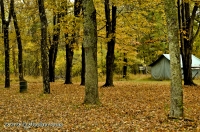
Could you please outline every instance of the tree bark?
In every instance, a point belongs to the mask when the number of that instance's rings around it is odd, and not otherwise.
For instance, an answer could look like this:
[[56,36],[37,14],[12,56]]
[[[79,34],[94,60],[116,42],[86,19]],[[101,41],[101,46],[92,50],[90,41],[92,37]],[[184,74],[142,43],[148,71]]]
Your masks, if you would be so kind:
[[12,15],[14,23],[14,24],[16,35],[18,46],[18,63],[19,79],[20,81],[24,81],[23,68],[23,51],[22,46],[21,35],[17,20],[17,18],[14,8],[14,0],[11,0],[11,7],[10,7],[12,11]]
[[110,38],[110,39],[107,43],[107,48],[106,65],[106,82],[103,86],[103,87],[114,86],[113,82],[114,66],[114,61],[115,57],[114,53],[115,41],[116,22],[116,13],[117,7],[113,5],[112,8],[112,21],[111,23],[110,16],[110,11],[109,4],[109,0],[105,0],[105,8],[106,24],[106,38]]
[[[66,73],[65,80],[65,84],[72,84],[72,64],[74,51],[73,50],[73,45],[75,41],[74,42],[74,38],[72,34],[73,39],[69,41],[71,42],[67,43],[66,44]],[[67,35],[68,37],[67,33],[65,37],[67,40]]]
[[75,0],[74,5],[74,16],[76,17],[78,17],[82,14],[80,14],[82,7],[82,0]]
[[4,38],[4,43],[5,59],[4,57],[5,61],[5,88],[9,88],[10,86],[10,57],[9,53],[10,49],[9,44],[9,26],[11,19],[11,9],[10,7],[9,13],[8,20],[6,20],[5,15],[4,2],[5,1],[1,0],[1,15],[2,23]]
[[97,31],[96,14],[96,10],[94,6],[93,0],[83,0],[83,5],[84,23],[84,37],[83,44],[85,51],[85,62],[86,66],[85,79],[85,95],[84,104],[99,104],[98,84],[98,80],[97,63]]
[[[66,52],[66,65],[65,80],[64,84],[72,84],[72,63],[74,51],[73,50],[73,45],[75,42],[75,37],[74,39],[75,34],[73,30],[71,37],[73,38],[71,39],[69,39],[69,34],[67,33],[63,34],[65,35],[65,46],[66,50],[65,48]],[[64,11],[61,16],[63,17],[67,15],[68,14],[67,10],[68,11],[67,7],[63,2],[63,7],[62,7]]]
[[12,47],[12,60],[13,64],[12,62],[13,68],[14,76],[17,76],[18,74],[18,70],[17,72],[18,68],[17,70],[18,65],[16,61],[16,55],[15,48],[17,47],[13,46]]
[[127,74],[127,63],[128,61],[127,60],[126,53],[124,53],[124,60],[123,73],[123,78],[126,78]]
[[[81,84],[79,85],[85,85],[85,53],[84,48],[82,43],[82,62],[81,77]],[[82,0],[75,0],[74,7],[74,16],[76,17],[80,17],[81,13],[82,5]]]
[[85,51],[83,45],[82,46],[82,64],[81,77],[81,85],[85,85]]
[[[190,15],[190,6],[189,2],[184,2],[180,0],[178,2],[179,7],[178,9],[179,23],[180,37],[181,47],[181,51],[183,66],[184,81],[184,85],[197,85],[193,82],[191,65],[192,63],[192,54],[193,44],[195,37],[193,31],[194,22],[197,10],[198,10],[198,6],[196,3],[195,5],[192,12],[192,15]],[[184,33],[185,32],[187,33]]]
[[179,39],[178,28],[178,16],[176,7],[175,0],[166,0],[164,1],[165,7],[165,11],[167,23],[168,33],[169,48],[170,54],[170,60],[171,78],[171,95],[170,112],[169,117],[172,118],[178,118],[183,117],[183,95],[182,84],[181,75],[180,56]]
[[47,20],[45,10],[44,4],[44,0],[38,0],[39,12],[40,19],[41,23],[41,58],[42,68],[43,80],[43,84],[44,94],[49,94],[50,92],[49,74],[48,60],[48,56],[47,53],[48,55],[47,34]]
[[57,56],[58,48],[59,41],[60,35],[60,19],[61,15],[59,14],[55,14],[54,12],[53,21],[54,26],[53,33],[53,38],[52,43],[49,50],[49,76],[50,82],[55,82],[55,65]]

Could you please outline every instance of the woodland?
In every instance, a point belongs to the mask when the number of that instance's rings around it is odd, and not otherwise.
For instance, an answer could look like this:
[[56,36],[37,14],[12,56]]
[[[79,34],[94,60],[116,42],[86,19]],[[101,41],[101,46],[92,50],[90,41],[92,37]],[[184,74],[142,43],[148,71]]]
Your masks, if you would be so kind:
[[[199,80],[193,80],[191,73],[191,53],[200,58],[200,46],[199,39],[200,21],[199,6],[200,2],[197,0],[147,0],[143,1],[139,0],[124,0],[122,1],[110,0],[6,0],[1,0],[1,19],[0,24],[1,32],[0,46],[1,44],[0,55],[0,131],[96,131],[200,131],[200,97]],[[151,79],[149,64],[156,60],[160,55],[169,53],[171,57],[171,80],[157,81]],[[182,56],[184,75],[184,79],[181,80],[180,53]]]

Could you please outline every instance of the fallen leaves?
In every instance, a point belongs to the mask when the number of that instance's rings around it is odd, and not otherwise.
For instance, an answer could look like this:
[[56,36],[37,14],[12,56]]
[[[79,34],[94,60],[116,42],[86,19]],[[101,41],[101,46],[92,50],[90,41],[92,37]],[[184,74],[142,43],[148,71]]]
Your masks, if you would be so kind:
[[[42,94],[42,83],[28,83],[28,92],[23,94],[19,93],[19,85],[14,85],[9,89],[4,89],[2,85],[0,92],[0,131],[14,131],[12,130],[25,131],[29,130],[36,131],[109,131],[148,131],[198,131],[200,128],[200,87],[184,87],[184,103],[185,115],[187,118],[180,120],[171,120],[167,117],[170,107],[170,84],[154,83],[144,83],[122,82],[116,82],[115,87],[105,88],[99,88],[100,100],[102,104],[97,106],[89,105],[83,105],[84,95],[84,87],[76,84],[65,85],[59,82],[51,83],[51,94]],[[42,127],[32,126],[28,127],[18,126],[6,127],[4,123],[25,123],[29,124],[44,123],[54,123],[61,124],[64,126],[47,126]]]

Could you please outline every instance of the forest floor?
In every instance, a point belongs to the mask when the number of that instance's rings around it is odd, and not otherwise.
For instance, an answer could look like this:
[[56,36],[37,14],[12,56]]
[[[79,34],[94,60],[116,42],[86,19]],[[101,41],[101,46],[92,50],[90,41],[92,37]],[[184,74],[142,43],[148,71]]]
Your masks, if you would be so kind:
[[[42,94],[42,83],[28,83],[28,93],[19,93],[19,84],[12,84],[11,88],[7,89],[3,88],[3,85],[0,85],[0,131],[4,132],[7,131],[39,131],[43,131],[52,132],[56,131],[83,132],[109,132],[116,131],[116,132],[147,131],[200,131],[200,86],[192,87],[184,87],[184,109],[185,119],[177,120],[168,119],[168,115],[170,110],[170,82],[152,81],[136,82],[132,81],[118,81],[114,83],[116,87],[99,88],[99,96],[102,104],[97,106],[89,105],[83,105],[84,95],[84,87],[79,85],[79,83],[64,85],[63,82],[59,82],[51,83],[51,94]],[[103,83],[99,83],[99,87],[103,85]]]

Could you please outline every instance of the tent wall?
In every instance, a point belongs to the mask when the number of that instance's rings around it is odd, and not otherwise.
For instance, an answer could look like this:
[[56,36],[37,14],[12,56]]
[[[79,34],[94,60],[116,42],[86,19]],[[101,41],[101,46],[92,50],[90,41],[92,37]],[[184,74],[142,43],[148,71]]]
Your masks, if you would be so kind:
[[159,60],[153,67],[152,65],[151,72],[152,78],[158,80],[165,80],[170,79],[170,61],[164,57],[161,59],[160,58],[160,62]]
[[[163,54],[163,55],[159,57],[156,61],[149,65],[150,67],[151,65],[151,75],[153,79],[160,80],[167,80],[171,78],[170,71],[170,55],[168,54]],[[200,79],[200,59],[196,57],[193,54],[192,57],[192,77],[196,79]],[[183,75],[183,69],[181,69],[182,76],[182,80],[184,76]],[[182,66],[182,59],[181,61],[181,68]]]
[[[193,68],[192,71],[192,78],[196,79],[200,79],[200,69],[198,68]],[[183,69],[181,69],[182,76],[182,80],[183,78],[184,80]]]
[[196,69],[192,69],[192,77],[196,79],[200,79],[200,69],[198,68],[194,68]]

